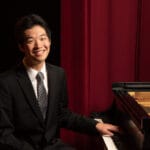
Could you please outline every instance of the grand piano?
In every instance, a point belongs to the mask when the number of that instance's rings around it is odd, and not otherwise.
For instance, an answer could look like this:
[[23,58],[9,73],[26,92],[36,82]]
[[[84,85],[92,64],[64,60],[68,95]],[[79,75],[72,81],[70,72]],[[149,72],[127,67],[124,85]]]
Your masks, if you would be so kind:
[[118,82],[112,84],[112,90],[114,94],[114,102],[111,108],[106,112],[93,112],[90,116],[101,122],[110,123],[118,125],[122,128],[123,132],[122,134],[116,134],[115,133],[113,137],[104,137],[106,136],[101,137],[101,141],[103,145],[104,150],[150,150],[150,82]]

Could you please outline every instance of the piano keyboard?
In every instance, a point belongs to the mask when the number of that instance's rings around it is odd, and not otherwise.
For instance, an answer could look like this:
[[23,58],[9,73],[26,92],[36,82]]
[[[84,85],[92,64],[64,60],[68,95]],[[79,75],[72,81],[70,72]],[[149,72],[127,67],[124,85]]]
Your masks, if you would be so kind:
[[[107,150],[118,150],[118,149],[113,140],[110,136],[104,135],[103,134],[102,139],[103,139],[105,144],[107,148]],[[98,118],[93,119],[97,121],[99,121],[97,122],[103,123],[102,119]]]

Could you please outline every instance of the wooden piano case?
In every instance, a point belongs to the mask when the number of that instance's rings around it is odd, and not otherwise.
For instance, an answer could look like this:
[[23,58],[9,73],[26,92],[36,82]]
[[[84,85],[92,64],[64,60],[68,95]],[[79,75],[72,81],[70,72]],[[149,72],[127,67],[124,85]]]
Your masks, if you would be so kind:
[[117,121],[125,130],[127,134],[131,140],[134,148],[135,145],[135,149],[144,150],[150,150],[150,83],[148,82],[119,82],[117,83],[113,83],[112,85],[112,89],[114,93],[114,103],[116,111],[115,115],[115,119],[117,119]]

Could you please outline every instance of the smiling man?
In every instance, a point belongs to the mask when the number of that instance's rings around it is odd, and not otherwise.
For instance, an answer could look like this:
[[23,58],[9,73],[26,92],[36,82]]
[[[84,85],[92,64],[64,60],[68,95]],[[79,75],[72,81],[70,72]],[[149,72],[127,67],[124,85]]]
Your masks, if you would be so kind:
[[68,103],[66,81],[65,72],[61,67],[55,66],[46,62],[47,57],[50,52],[51,40],[51,34],[46,22],[39,16],[35,14],[31,14],[23,17],[16,23],[15,30],[15,35],[18,45],[20,49],[24,54],[22,62],[12,69],[0,75],[0,149],[3,150],[71,150],[75,149],[67,144],[63,143],[60,138],[60,128],[62,127],[76,131],[90,134],[94,135],[105,134],[111,136],[113,135],[113,132],[119,132],[119,127],[109,124],[98,123],[98,122],[90,118],[76,114],[70,111],[68,107]]

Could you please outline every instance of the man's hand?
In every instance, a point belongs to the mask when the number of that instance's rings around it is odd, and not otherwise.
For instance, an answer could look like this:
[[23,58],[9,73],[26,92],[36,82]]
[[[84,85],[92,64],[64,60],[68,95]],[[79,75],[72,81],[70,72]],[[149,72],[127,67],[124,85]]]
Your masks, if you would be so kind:
[[114,132],[120,133],[121,132],[119,127],[115,125],[104,123],[97,123],[96,126],[96,128],[102,135],[113,136]]

